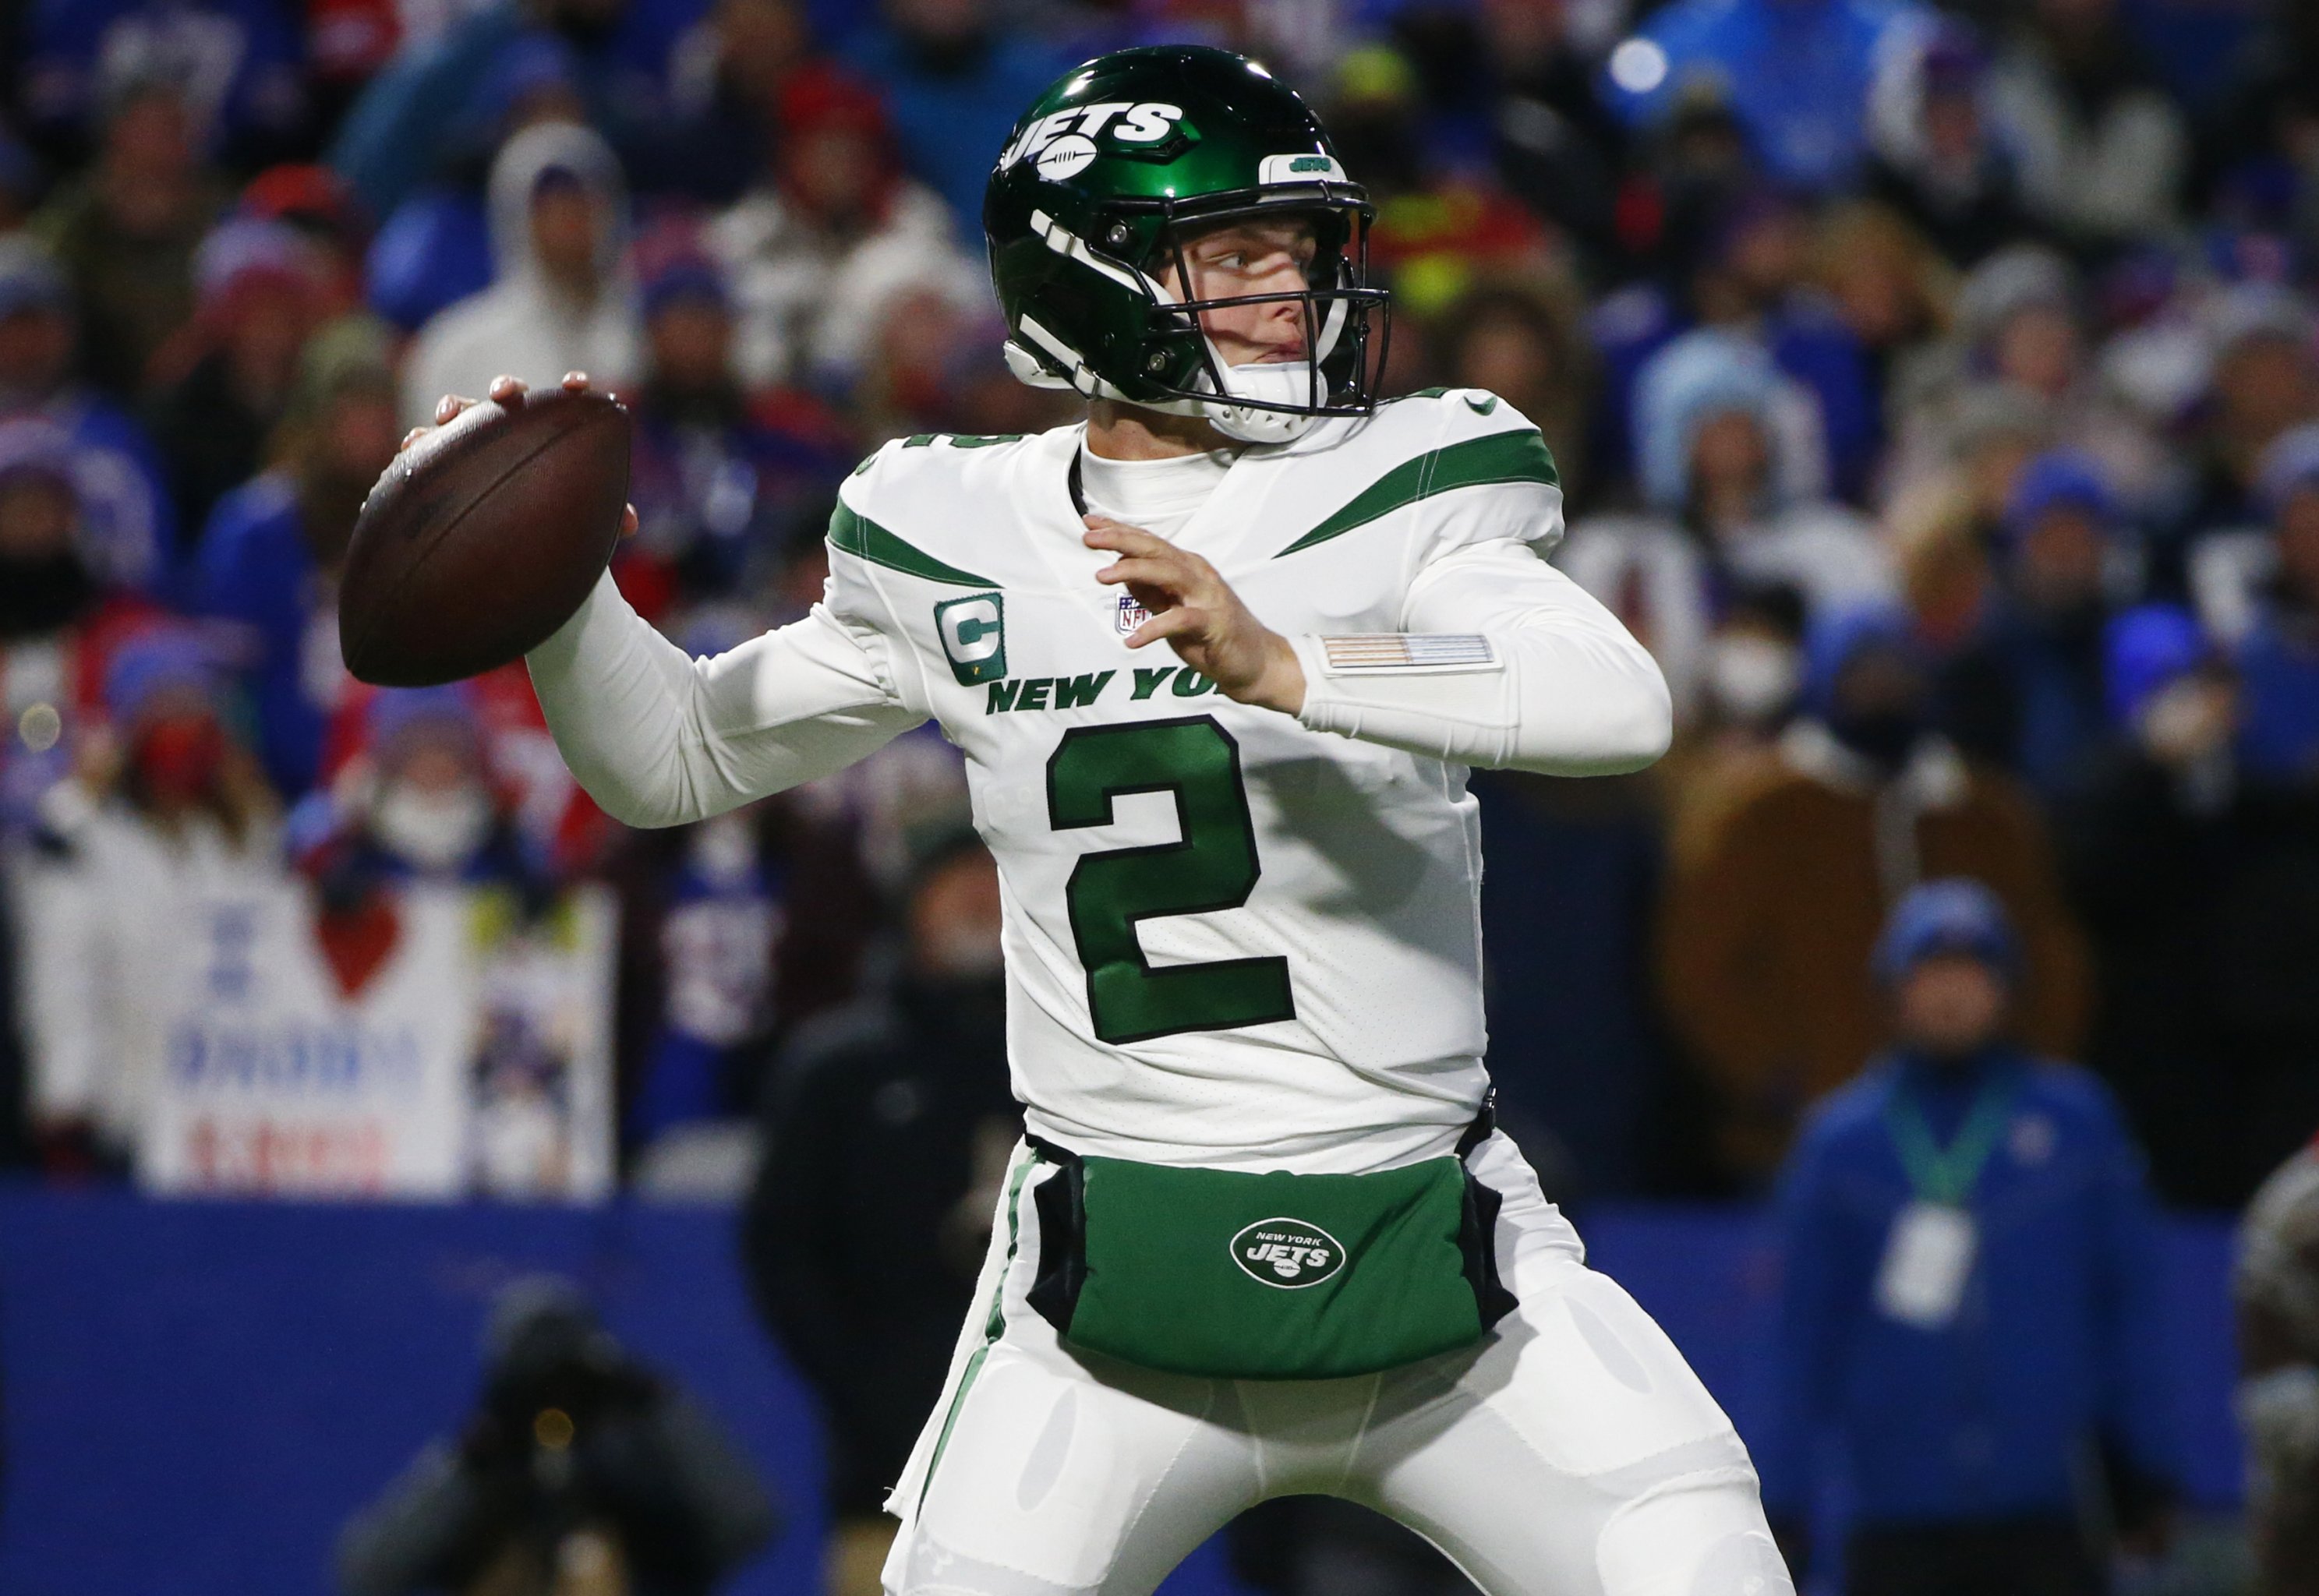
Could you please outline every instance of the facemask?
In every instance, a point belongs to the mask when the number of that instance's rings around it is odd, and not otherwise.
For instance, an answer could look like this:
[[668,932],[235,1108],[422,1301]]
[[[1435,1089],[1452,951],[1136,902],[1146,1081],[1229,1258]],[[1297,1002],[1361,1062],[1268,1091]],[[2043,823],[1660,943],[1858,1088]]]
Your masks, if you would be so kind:
[[[1311,361],[1296,360],[1221,367],[1227,395],[1272,403],[1306,405],[1326,392],[1325,382],[1316,378]],[[1278,444],[1293,441],[1307,433],[1322,417],[1210,401],[1203,406],[1211,423],[1223,434],[1238,441],[1255,444]]]
[[493,821],[493,808],[487,793],[472,781],[447,791],[421,791],[398,780],[384,785],[371,805],[370,827],[381,845],[414,868],[433,872],[453,871],[467,864],[484,843]]
[[143,732],[135,746],[133,760],[139,784],[154,801],[167,805],[189,803],[204,797],[212,788],[224,752],[223,735],[217,721],[204,715],[177,715],[153,722]]
[[1711,641],[1705,669],[1709,698],[1722,716],[1738,722],[1760,722],[1776,717],[1791,702],[1800,682],[1800,666],[1795,649],[1759,635],[1736,631],[1718,636]]

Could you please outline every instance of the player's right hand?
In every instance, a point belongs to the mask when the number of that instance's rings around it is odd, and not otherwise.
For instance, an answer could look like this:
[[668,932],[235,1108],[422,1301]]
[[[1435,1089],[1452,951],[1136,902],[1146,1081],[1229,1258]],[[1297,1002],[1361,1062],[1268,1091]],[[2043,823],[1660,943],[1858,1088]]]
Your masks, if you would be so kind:
[[[433,425],[412,428],[398,446],[398,454],[406,450],[434,428],[446,425],[479,401],[461,395],[447,394],[439,398],[435,408]],[[528,384],[518,377],[503,374],[494,378],[488,390],[488,398],[505,408],[520,402],[528,391]],[[576,394],[587,392],[591,382],[585,372],[568,372],[560,382],[564,392]],[[638,515],[632,502],[625,506],[620,531],[621,537],[632,537],[638,529]]]

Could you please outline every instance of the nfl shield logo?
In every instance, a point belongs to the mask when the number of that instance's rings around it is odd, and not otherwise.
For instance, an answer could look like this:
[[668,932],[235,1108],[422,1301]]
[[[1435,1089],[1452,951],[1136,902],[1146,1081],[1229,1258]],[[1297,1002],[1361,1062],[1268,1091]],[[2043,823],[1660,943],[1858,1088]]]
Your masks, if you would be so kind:
[[1122,636],[1131,636],[1150,618],[1150,612],[1129,594],[1123,591],[1115,597],[1115,623],[1117,631]]

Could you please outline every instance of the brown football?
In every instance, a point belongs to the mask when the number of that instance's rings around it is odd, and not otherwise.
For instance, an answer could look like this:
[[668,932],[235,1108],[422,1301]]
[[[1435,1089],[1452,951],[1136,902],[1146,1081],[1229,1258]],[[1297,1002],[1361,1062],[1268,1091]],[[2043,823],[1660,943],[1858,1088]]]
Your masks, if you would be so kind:
[[575,612],[608,564],[618,537],[629,482],[631,423],[626,409],[607,396],[549,389],[502,405],[488,401],[474,406],[399,455],[367,497],[351,537],[338,593],[339,635],[344,663],[356,679],[379,686],[430,686],[469,677],[511,662],[542,643]]

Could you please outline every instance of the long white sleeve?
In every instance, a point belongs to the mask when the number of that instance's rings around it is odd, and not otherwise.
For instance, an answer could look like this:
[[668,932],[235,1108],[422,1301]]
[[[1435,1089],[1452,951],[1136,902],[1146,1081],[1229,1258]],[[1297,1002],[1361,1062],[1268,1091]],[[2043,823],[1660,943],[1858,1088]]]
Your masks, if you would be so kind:
[[631,825],[664,826],[698,820],[842,769],[925,718],[900,703],[870,652],[843,623],[819,605],[806,618],[708,660],[694,661],[635,614],[607,573],[578,613],[527,660],[555,742],[575,777],[605,812]]
[[1302,724],[1463,764],[1563,775],[1611,774],[1640,769],[1664,754],[1673,732],[1670,694],[1656,663],[1607,609],[1521,542],[1497,538],[1443,552],[1412,582],[1400,633],[1364,637],[1304,636],[1293,639],[1307,681]]

